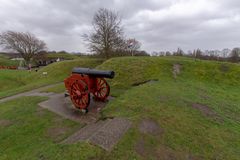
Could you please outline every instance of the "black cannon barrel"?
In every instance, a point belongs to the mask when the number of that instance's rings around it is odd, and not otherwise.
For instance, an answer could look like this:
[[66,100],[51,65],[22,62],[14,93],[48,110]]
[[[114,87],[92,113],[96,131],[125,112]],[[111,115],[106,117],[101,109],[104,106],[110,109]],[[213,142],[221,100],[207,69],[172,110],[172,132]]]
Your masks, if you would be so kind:
[[73,68],[72,73],[79,74],[83,74],[95,77],[112,78],[110,79],[114,78],[115,72],[113,71],[108,71],[100,70],[85,68]]

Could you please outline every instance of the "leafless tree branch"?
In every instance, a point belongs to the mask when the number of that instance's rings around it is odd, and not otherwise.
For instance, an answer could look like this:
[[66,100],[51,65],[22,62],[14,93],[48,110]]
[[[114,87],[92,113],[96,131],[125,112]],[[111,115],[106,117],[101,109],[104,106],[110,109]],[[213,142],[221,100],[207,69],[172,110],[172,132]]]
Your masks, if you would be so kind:
[[28,32],[25,33],[21,32],[7,31],[0,34],[0,45],[4,46],[5,49],[12,50],[19,52],[28,64],[29,63],[32,57],[36,54],[46,49],[46,44],[41,40],[35,37],[36,36]]

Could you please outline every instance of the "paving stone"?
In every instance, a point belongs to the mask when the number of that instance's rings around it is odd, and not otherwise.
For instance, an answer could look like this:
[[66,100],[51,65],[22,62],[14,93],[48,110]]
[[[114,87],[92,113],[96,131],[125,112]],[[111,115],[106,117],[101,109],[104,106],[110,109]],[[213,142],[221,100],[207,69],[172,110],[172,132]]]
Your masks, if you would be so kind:
[[101,128],[109,122],[111,120],[104,120],[106,121],[101,120],[101,121],[96,122],[98,123],[93,123],[86,126],[82,128],[71,136],[64,140],[62,143],[66,144],[70,144],[82,141],[86,141],[87,140]]
[[104,149],[108,151],[110,151],[112,150],[114,146],[126,132],[130,127],[131,126],[131,122],[129,120],[122,118],[115,118],[109,122],[101,128],[94,134],[89,138],[89,141],[93,144],[98,145]]
[[70,144],[85,141],[87,141],[95,145],[97,145],[108,151],[111,151],[121,138],[131,126],[131,122],[128,120],[124,118],[115,118],[113,119],[108,119],[104,121],[99,121],[96,123],[87,125],[87,126],[81,129],[63,141],[62,143],[66,144]]

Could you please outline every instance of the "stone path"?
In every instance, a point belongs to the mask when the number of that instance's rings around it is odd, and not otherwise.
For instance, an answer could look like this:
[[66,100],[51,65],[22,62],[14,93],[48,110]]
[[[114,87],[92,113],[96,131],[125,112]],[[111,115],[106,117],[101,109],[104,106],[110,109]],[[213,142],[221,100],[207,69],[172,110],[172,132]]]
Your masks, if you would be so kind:
[[70,144],[79,142],[86,141],[90,142],[92,144],[97,145],[108,151],[111,151],[115,145],[131,126],[131,122],[125,118],[121,118],[117,117],[119,118],[109,119],[102,121],[102,120],[92,124],[88,125],[72,135],[66,139],[61,143],[66,144]]
[[[40,106],[49,110],[65,118],[69,119],[73,121],[87,124],[94,123],[100,118],[100,114],[99,113],[101,109],[105,107],[107,103],[105,102],[103,102],[95,101],[91,98],[89,106],[89,112],[86,114],[79,110],[74,107],[69,97],[65,97],[63,93],[59,94],[55,94],[50,96],[48,100],[43,102],[39,103],[39,107]],[[109,97],[108,100],[110,100],[113,98]]]
[[11,100],[24,96],[46,96],[50,97],[48,96],[55,94],[50,92],[48,93],[41,93],[40,91],[45,89],[53,87],[61,83],[58,83],[56,84],[45,86],[40,88],[25,92],[21,93],[11,96],[5,98],[1,98],[0,100],[0,104],[1,103]]

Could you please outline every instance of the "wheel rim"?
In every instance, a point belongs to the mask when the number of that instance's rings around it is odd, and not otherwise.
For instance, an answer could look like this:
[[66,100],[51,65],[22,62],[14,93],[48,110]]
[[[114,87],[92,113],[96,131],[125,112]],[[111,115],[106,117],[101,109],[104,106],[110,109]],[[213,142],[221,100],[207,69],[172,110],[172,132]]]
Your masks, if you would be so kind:
[[105,79],[101,78],[97,78],[97,83],[96,88],[94,94],[95,98],[98,100],[102,100],[102,101],[106,99],[108,97],[110,88]]
[[87,86],[85,82],[80,80],[77,80],[72,84],[71,89],[71,99],[76,108],[82,109],[86,109],[87,108],[89,104],[90,98],[87,88]]

